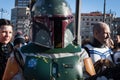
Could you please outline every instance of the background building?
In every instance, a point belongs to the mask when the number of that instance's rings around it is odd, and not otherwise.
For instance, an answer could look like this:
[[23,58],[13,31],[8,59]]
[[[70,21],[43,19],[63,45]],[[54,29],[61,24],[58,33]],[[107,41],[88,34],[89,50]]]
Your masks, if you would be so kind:
[[27,7],[30,1],[31,0],[15,0],[15,7]]
[[[85,39],[89,39],[87,38],[91,39],[92,37],[93,32],[92,34],[92,32],[93,24],[100,21],[103,22],[103,14],[102,13],[97,11],[97,12],[83,13],[81,15],[81,36],[82,40]],[[112,26],[111,25],[114,18],[115,17],[111,14],[105,14],[106,18],[105,16],[105,21],[110,27],[111,30],[112,28],[111,29]]]
[[115,17],[112,23],[112,31],[113,35],[112,33],[113,38],[114,38],[116,34],[120,34],[120,17],[117,17],[116,19]]
[[30,27],[30,8],[29,10],[28,6],[30,2],[30,0],[15,0],[15,9],[14,7],[11,11],[11,20],[14,26],[15,26],[14,29],[16,31],[22,31],[23,33],[28,35],[30,30],[29,31]]

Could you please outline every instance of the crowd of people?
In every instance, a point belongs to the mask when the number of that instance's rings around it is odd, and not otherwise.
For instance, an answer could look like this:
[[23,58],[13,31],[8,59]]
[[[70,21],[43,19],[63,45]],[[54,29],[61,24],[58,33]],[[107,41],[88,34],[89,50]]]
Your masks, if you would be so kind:
[[[84,51],[87,51],[88,55],[92,60],[95,70],[96,74],[100,74],[101,73],[107,68],[111,68],[120,63],[120,34],[117,34],[116,37],[115,41],[117,43],[114,43],[114,41],[111,39],[110,32],[111,34],[109,26],[106,23],[102,22],[97,22],[99,23],[95,23],[93,27],[93,38],[92,40],[86,39],[86,41],[82,42],[82,48],[86,50]],[[4,19],[0,19],[0,78],[2,79],[6,66],[7,61],[8,59],[14,51],[15,48],[19,48],[23,46],[23,45],[27,45],[29,40],[29,37],[27,35],[23,35],[23,33],[21,32],[17,32],[13,37],[13,26],[10,22],[9,20]],[[101,79],[102,80],[103,76]]]
[[[106,68],[111,68],[115,66],[120,63],[120,36],[119,32],[116,36],[115,43],[114,42],[111,38],[110,34],[111,32],[109,27],[106,23],[102,22],[97,22],[99,23],[95,23],[93,27],[93,39],[91,40],[87,39],[83,42],[82,43],[82,53],[84,50],[86,51],[88,55],[88,56],[85,57],[87,58],[89,56],[92,60],[95,70],[96,74],[100,74],[106,70]],[[19,48],[23,46],[23,45],[27,45],[28,43],[28,41],[30,41],[28,36],[27,35],[23,35],[23,33],[21,32],[17,32],[13,37],[13,26],[10,22],[9,20],[4,19],[0,19],[0,79],[2,79],[6,66],[8,58],[13,54],[13,53],[15,49],[15,48]],[[104,78],[102,77],[101,79],[101,80]],[[97,77],[100,78],[101,76]],[[92,80],[94,78],[90,79]],[[105,79],[107,80],[107,78]],[[117,78],[116,80],[118,80]]]
[[[32,26],[34,26],[33,29],[33,38],[31,41],[28,35],[24,35],[23,33],[19,31],[15,33],[14,34],[13,27],[14,27],[9,20],[5,19],[0,19],[0,80],[56,80],[57,78],[61,78],[57,80],[78,80],[82,79],[91,80],[107,80],[111,79],[115,80],[119,80],[120,78],[118,75],[120,75],[120,69],[119,71],[120,65],[120,33],[116,34],[116,38],[113,40],[111,37],[111,32],[109,26],[109,25],[104,22],[98,22],[93,25],[93,37],[91,40],[89,39],[82,41],[82,47],[78,44],[74,44],[74,34],[73,26],[71,27],[73,18],[67,18],[56,17],[61,19],[59,20],[54,20],[54,18],[49,19],[49,22],[45,16],[45,20],[41,21],[42,23],[38,20],[35,21]],[[68,26],[67,27],[63,25],[62,20],[62,19],[66,19],[67,21]],[[79,68],[76,68],[76,65],[79,65]],[[56,22],[52,25],[53,21]],[[54,26],[55,27],[50,28],[52,27],[50,26]],[[58,27],[56,29],[55,26],[56,26]],[[85,61],[89,60],[89,62]],[[46,19],[47,21],[45,22]]]
[[[96,74],[101,74],[99,73],[105,72],[103,71],[107,68],[111,68],[120,63],[120,34],[117,34],[116,36],[115,43],[116,41],[115,45],[112,39],[111,40],[110,32],[111,34],[109,26],[105,23],[101,22],[97,22],[99,23],[94,24],[93,31],[93,38],[92,40],[86,39],[86,41],[82,42],[83,44],[82,43],[82,48],[86,50],[88,54],[89,57],[91,57],[92,61],[93,62]],[[23,45],[27,45],[29,40],[28,36],[26,35],[24,36],[22,32],[18,32],[14,35],[14,39],[12,41],[13,33],[13,26],[10,22],[9,20],[4,19],[0,19],[0,78],[2,79],[6,66],[7,61],[9,57],[10,57],[12,53],[13,54],[15,48],[19,48],[23,46]],[[94,78],[90,79],[92,80]],[[101,79],[102,80],[103,76]]]

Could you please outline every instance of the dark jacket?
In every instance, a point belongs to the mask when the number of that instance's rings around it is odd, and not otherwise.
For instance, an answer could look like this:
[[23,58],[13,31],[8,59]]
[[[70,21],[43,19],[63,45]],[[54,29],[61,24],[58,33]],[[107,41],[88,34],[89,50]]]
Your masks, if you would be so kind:
[[2,76],[3,76],[6,65],[6,64],[11,52],[13,51],[13,47],[11,43],[6,44],[8,45],[3,45],[5,44],[0,43],[0,80],[2,80]]

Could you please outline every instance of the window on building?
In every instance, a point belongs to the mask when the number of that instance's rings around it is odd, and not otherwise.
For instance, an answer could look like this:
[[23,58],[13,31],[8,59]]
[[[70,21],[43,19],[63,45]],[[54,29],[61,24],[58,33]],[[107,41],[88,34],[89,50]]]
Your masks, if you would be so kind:
[[94,19],[97,21],[98,21],[98,19]]
[[86,36],[86,38],[89,38],[89,36]]
[[89,21],[89,18],[87,18],[87,21]]
[[103,21],[101,18],[100,21]]
[[85,21],[85,18],[83,18],[83,21]]
[[86,22],[86,25],[89,25],[89,22]]
[[84,37],[85,36],[82,36],[82,40]]
[[93,21],[93,18],[90,20]]

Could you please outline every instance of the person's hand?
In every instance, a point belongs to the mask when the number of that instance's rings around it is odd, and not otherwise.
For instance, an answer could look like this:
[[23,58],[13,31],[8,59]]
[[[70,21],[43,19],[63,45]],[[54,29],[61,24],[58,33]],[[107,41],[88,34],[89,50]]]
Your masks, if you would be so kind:
[[101,59],[99,60],[95,63],[94,64],[95,70],[97,74],[103,72],[106,68],[110,68],[114,66],[113,62],[109,61],[111,60],[105,59]]

